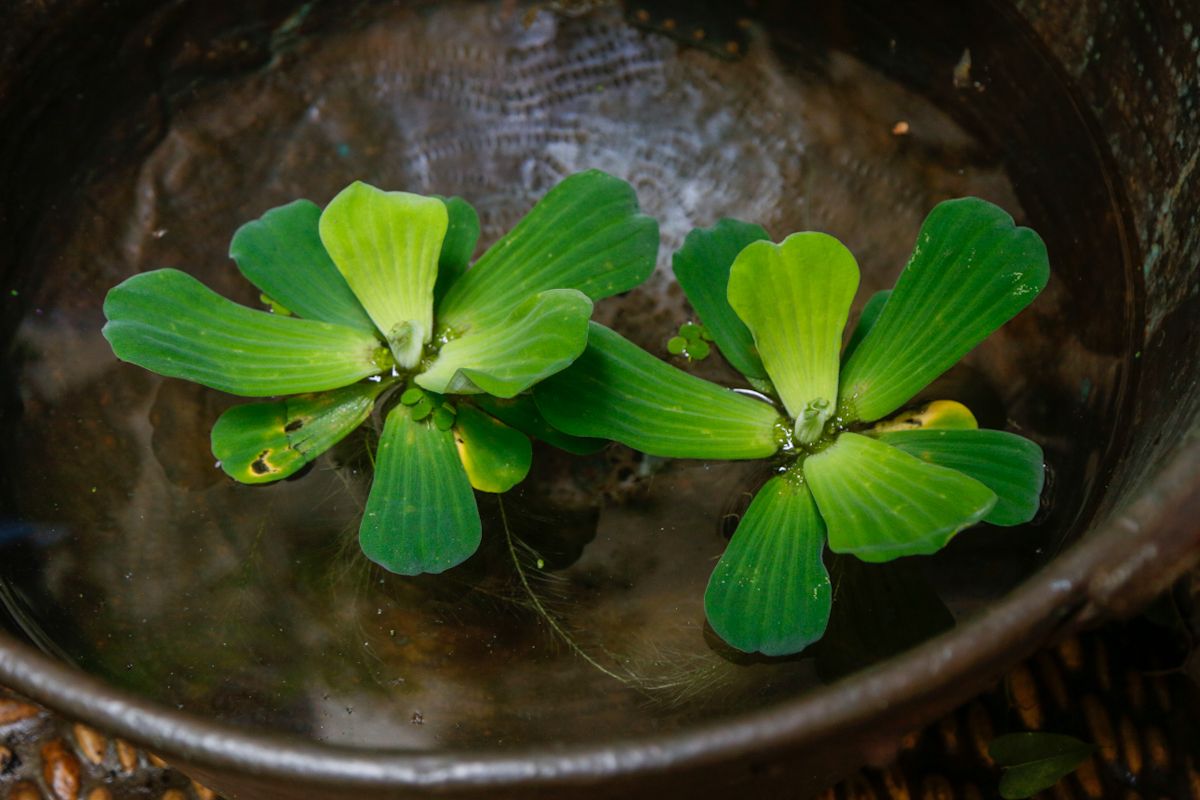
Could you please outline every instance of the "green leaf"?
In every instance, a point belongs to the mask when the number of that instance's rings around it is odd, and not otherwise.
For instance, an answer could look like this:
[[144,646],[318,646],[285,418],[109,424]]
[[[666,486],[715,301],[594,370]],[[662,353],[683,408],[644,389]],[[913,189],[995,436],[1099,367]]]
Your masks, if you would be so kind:
[[539,409],[551,425],[571,435],[615,440],[651,455],[682,458],[747,459],[769,457],[780,448],[778,427],[783,421],[771,405],[695,377],[666,364],[604,326],[592,322],[587,349],[572,366],[537,385],[533,393]]
[[434,292],[435,306],[458,278],[467,271],[480,235],[480,225],[477,213],[471,205],[460,197],[440,198],[446,206],[448,214],[448,224],[439,259],[437,279]]
[[639,213],[636,195],[628,183],[593,169],[570,176],[554,187],[507,235],[490,248],[467,274],[453,284],[438,309],[439,323],[461,333],[474,328],[484,329],[504,318],[525,298],[552,289],[578,289],[594,301],[630,289],[644,281],[654,269],[658,246],[658,226],[655,220]]
[[842,366],[847,362],[863,339],[877,321],[891,294],[891,290],[881,290],[874,293],[868,300],[864,306],[852,334],[843,351],[841,358]]
[[687,237],[682,248],[673,255],[673,271],[689,302],[705,325],[723,356],[733,367],[748,378],[765,379],[767,375],[749,330],[730,305],[728,294],[730,269],[739,253],[752,242],[770,239],[767,232],[760,226],[731,219],[722,219],[710,228],[693,230]]
[[528,394],[523,394],[513,398],[503,399],[485,395],[477,395],[472,398],[472,402],[484,411],[527,435],[575,455],[587,455],[597,452],[608,443],[602,439],[575,437],[562,432],[551,426],[540,413],[532,396]]
[[461,394],[483,392],[504,398],[515,396],[537,382],[565,368],[576,359],[586,346],[592,303],[584,294],[572,289],[557,289],[543,292],[527,299],[516,307],[507,318],[487,327],[474,329],[445,343],[429,368],[415,377],[416,383],[432,392]]
[[739,254],[731,268],[728,291],[730,304],[749,328],[769,376],[794,422],[797,438],[804,443],[815,441],[836,410],[840,351],[843,331],[859,280],[859,270],[851,253],[836,239],[823,233],[794,233],[778,245],[767,242],[752,243]]
[[1075,770],[1094,753],[1095,746],[1066,735],[1034,732],[1003,735],[996,738],[989,744],[989,754],[1005,771],[1001,778],[999,789],[1001,797],[1010,800],[1027,798],[1052,787],[1061,779]]
[[869,435],[878,436],[888,432],[908,430],[935,429],[978,430],[978,423],[972,412],[964,405],[956,401],[946,400],[935,400],[918,407],[907,410],[874,424],[864,432]]
[[942,549],[957,532],[982,520],[996,503],[996,495],[982,483],[959,472],[922,461],[894,447],[868,437],[844,432],[830,447],[807,458],[803,468],[829,531],[829,548],[838,553],[850,553],[867,562],[881,562],[908,555],[927,555]]
[[433,337],[433,294],[441,249],[448,224],[447,206],[440,200],[402,192],[386,192],[361,182],[355,182],[338,194],[322,213],[319,224],[320,237],[330,256],[379,331],[383,333],[399,365],[409,370],[420,361],[424,345]]
[[388,414],[376,457],[375,475],[361,523],[359,537],[363,552],[369,559],[393,572],[405,575],[442,572],[466,560],[477,550],[481,540],[481,522],[470,482],[458,454],[452,431],[441,431],[431,423],[413,420],[409,407],[397,405]]
[[498,420],[468,405],[462,405],[454,426],[459,455],[472,486],[478,490],[493,493],[506,492],[526,477],[531,466],[532,450],[529,438]]
[[925,461],[958,471],[980,482],[997,494],[997,502],[983,521],[1002,526],[1018,525],[1029,521],[1038,513],[1044,480],[1044,457],[1041,447],[1026,438],[1008,432],[992,430],[941,430],[932,429],[888,432],[881,435],[878,439]]
[[705,595],[706,615],[715,632],[730,645],[745,652],[760,652],[771,657],[798,653],[823,635],[830,615],[831,595],[829,576],[822,560],[826,530],[808,487],[794,473],[774,476],[758,491],[709,581]]
[[844,366],[839,401],[847,418],[874,421],[896,410],[960,359],[980,342],[1031,303],[1049,280],[1049,265],[1045,245],[1033,230],[1015,226],[1011,217],[1000,208],[976,197],[943,202],[933,209],[921,228],[913,253],[877,321]]
[[391,360],[377,338],[360,330],[318,321],[279,316],[241,306],[211,291],[192,276],[170,268],[135,275],[112,289],[105,298],[104,313],[108,320],[102,332],[119,358],[166,376],[181,378],[236,395],[258,397],[326,390],[345,386],[391,367]]
[[291,203],[269,210],[260,218],[242,225],[233,236],[229,253],[243,275],[268,296],[271,301],[304,318],[339,324],[375,334],[375,326],[326,252],[318,231],[321,209],[309,200],[297,200]]
[[293,396],[277,402],[246,404],[232,407],[220,416],[211,431],[212,452],[228,475],[239,482],[249,484],[267,483],[288,477],[313,460],[354,430],[368,417],[380,392],[391,385],[391,381],[361,382],[325,393]]

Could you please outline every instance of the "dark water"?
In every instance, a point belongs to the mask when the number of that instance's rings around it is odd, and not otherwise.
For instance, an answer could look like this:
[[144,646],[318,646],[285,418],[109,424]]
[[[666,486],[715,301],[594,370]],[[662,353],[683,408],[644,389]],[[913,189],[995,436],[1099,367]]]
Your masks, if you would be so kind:
[[[422,749],[587,740],[650,733],[777,702],[879,659],[984,608],[1087,528],[1129,421],[1122,412],[1137,363],[1130,353],[1138,289],[1099,139],[1051,63],[1003,10],[893,10],[885,4],[842,2],[804,16],[783,4],[700,14],[660,5],[623,10],[605,3],[526,6],[506,2],[360,8],[337,22],[298,12],[268,33],[269,62],[229,70],[171,95],[150,138],[101,164],[81,164],[76,189],[41,222],[38,256],[6,296],[6,369],[13,377],[0,426],[6,493],[0,500],[0,598],[24,632],[50,652],[166,704],[240,723],[350,744]],[[829,636],[798,658],[766,661],[729,652],[705,629],[701,596],[730,524],[762,476],[756,465],[647,460],[619,447],[585,459],[539,449],[533,476],[503,500],[507,532],[495,499],[481,497],[486,541],[478,556],[442,577],[400,578],[377,570],[358,554],[355,533],[369,481],[363,437],[351,437],[301,478],[266,487],[235,486],[212,464],[207,430],[232,398],[117,363],[99,333],[103,292],[132,273],[168,265],[188,270],[222,293],[249,304],[257,297],[224,255],[238,224],[300,195],[321,202],[356,177],[390,188],[463,195],[478,207],[490,243],[563,175],[595,166],[629,179],[663,227],[662,270],[644,289],[600,305],[598,316],[657,353],[689,312],[664,267],[687,230],[727,214],[763,222],[777,239],[797,229],[823,229],[845,240],[864,270],[860,300],[893,282],[926,211],[941,198],[972,193],[999,203],[1047,238],[1055,278],[1036,304],[939,382],[929,395],[964,400],[987,426],[1017,430],[1044,445],[1051,475],[1043,513],[1029,527],[967,531],[939,556],[883,567],[831,562],[838,589]],[[695,368],[708,378],[733,378],[715,358]],[[236,30],[221,45],[239,51]]]

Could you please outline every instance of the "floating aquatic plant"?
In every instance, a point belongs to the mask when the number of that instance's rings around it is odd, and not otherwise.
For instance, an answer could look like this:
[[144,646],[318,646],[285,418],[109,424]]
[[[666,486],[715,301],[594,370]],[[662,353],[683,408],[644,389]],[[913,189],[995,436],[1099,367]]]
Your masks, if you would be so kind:
[[374,460],[375,472],[359,533],[367,557],[396,573],[440,572],[467,559],[479,546],[482,526],[472,490],[502,493],[526,477],[531,461],[529,434],[569,450],[586,451],[594,445],[557,432],[543,421],[526,390],[572,363],[585,348],[592,302],[640,284],[654,267],[658,243],[657,222],[639,213],[635,194],[628,184],[596,170],[569,177],[548,193],[515,228],[467,269],[479,235],[478,216],[465,201],[381,190],[354,182],[323,208],[303,199],[272,210],[236,231],[229,252],[244,276],[260,290],[271,311],[252,310],[221,297],[184,272],[166,269],[136,275],[108,292],[104,333],[118,357],[150,370],[244,397],[284,398],[232,407],[217,420],[212,432],[212,451],[229,477],[244,483],[268,483],[292,475],[364,423],[379,404],[399,398],[388,407]]
[[853,255],[832,236],[806,231],[773,245],[761,227],[729,219],[691,234],[673,260],[677,278],[717,348],[760,394],[756,397],[701,380],[655,358],[594,321],[587,348],[579,360],[534,388],[536,404],[549,422],[570,435],[609,438],[655,456],[712,459],[775,459],[778,469],[754,497],[709,581],[704,602],[709,623],[722,638],[742,651],[781,655],[798,652],[824,635],[833,598],[823,549],[873,562],[937,552],[958,532],[979,522],[1015,526],[1036,514],[1044,476],[1042,452],[1034,442],[1004,431],[980,430],[971,411],[953,401],[937,401],[916,409],[904,408],[923,389],[1034,299],[1048,281],[1049,266],[1043,241],[999,208],[977,198],[942,202],[924,220],[911,258],[891,291],[872,296],[844,350],[843,335],[860,277]]

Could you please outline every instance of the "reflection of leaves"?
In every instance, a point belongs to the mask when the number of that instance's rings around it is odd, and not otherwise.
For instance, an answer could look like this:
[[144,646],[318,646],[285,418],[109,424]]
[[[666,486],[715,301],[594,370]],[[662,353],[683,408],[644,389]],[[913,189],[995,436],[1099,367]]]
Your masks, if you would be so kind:
[[167,478],[175,485],[188,490],[205,489],[222,479],[222,472],[215,467],[204,434],[210,421],[216,414],[214,394],[200,385],[181,381],[165,380],[160,384],[148,416],[152,429],[151,445],[153,453]]
[[915,564],[899,561],[876,565],[863,562],[856,558],[832,554],[829,563],[834,590],[834,600],[829,624],[825,637],[813,647],[818,675],[825,681],[830,682],[900,653],[952,627],[954,618]]
[[1030,732],[1006,735],[994,739],[989,746],[989,755],[1005,770],[999,785],[1000,796],[1008,800],[1026,798],[1051,787],[1085,761],[1096,747],[1067,735]]

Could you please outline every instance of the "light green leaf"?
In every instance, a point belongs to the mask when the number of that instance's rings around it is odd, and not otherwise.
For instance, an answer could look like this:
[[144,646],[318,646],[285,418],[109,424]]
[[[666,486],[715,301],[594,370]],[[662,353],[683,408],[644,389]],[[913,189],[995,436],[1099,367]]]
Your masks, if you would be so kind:
[[943,202],[933,209],[921,228],[913,253],[877,321],[844,366],[839,401],[847,418],[874,421],[896,410],[960,359],[980,342],[1031,303],[1048,282],[1049,266],[1045,245],[1033,230],[1015,226],[1011,217],[1000,208],[976,197]]
[[445,203],[448,214],[448,224],[439,259],[437,279],[434,292],[435,307],[445,295],[449,288],[468,268],[480,234],[480,225],[477,213],[471,205],[459,197],[440,198]]
[[925,461],[958,471],[980,482],[996,493],[999,500],[983,521],[1002,526],[1018,525],[1029,521],[1038,513],[1044,480],[1044,457],[1041,447],[1026,438],[1008,432],[992,430],[908,430],[881,434],[879,440],[902,450]]
[[447,206],[438,199],[401,192],[386,192],[361,182],[355,182],[338,194],[322,213],[319,224],[320,237],[332,259],[356,296],[388,343],[398,364],[405,369],[412,369],[420,360],[424,345],[431,340],[433,329],[433,294],[442,244],[448,225]]
[[455,438],[460,458],[472,486],[478,490],[493,493],[506,492],[526,477],[531,466],[532,450],[529,438],[498,420],[468,405],[461,405],[454,426]]
[[504,399],[483,394],[472,397],[472,402],[485,412],[527,435],[575,455],[586,455],[597,452],[608,443],[602,439],[575,437],[562,432],[552,427],[539,411],[532,395],[526,394],[519,395],[513,398]]
[[592,303],[584,294],[572,289],[558,289],[543,292],[520,303],[507,318],[485,328],[473,329],[443,345],[430,367],[414,379],[421,387],[440,393],[465,394],[483,392],[502,398],[512,397],[571,364],[586,347]]
[[273,302],[304,318],[339,324],[375,334],[375,326],[328,255],[321,241],[318,229],[321,209],[309,200],[297,200],[291,203],[269,210],[260,218],[242,225],[233,236],[229,254],[245,277],[266,294]]
[[894,447],[868,437],[844,432],[830,447],[807,458],[803,469],[829,532],[830,549],[838,553],[850,553],[867,562],[882,562],[903,556],[931,554],[943,548],[957,532],[982,520],[996,503],[996,495],[982,483],[959,472],[922,461]]
[[826,530],[808,487],[796,474],[774,476],[758,491],[709,581],[705,595],[706,616],[714,630],[725,641],[743,652],[760,652],[771,657],[798,653],[823,635],[830,615],[831,600],[830,579],[822,559]]
[[367,418],[380,392],[391,384],[391,380],[359,383],[324,393],[293,396],[277,402],[246,404],[232,407],[219,417],[211,432],[212,452],[228,475],[241,483],[254,484],[271,482],[288,477],[313,460],[354,430]]
[[996,738],[989,744],[989,754],[999,766],[1005,768],[999,787],[1000,796],[1006,800],[1021,800],[1053,787],[1058,781],[1078,768],[1096,750],[1095,746],[1067,735],[1036,732],[1006,734]]
[[170,268],[135,275],[109,291],[103,306],[108,321],[102,330],[118,358],[166,376],[181,378],[236,395],[258,397],[326,390],[347,385],[390,368],[392,359],[374,336],[353,328],[313,320],[285,317],[246,308],[213,292],[191,276]]
[[844,349],[841,358],[842,366],[847,362],[863,339],[877,321],[891,294],[891,290],[882,290],[874,293],[868,300],[864,306],[851,336]]
[[571,435],[615,440],[651,455],[682,458],[745,459],[769,457],[780,448],[779,430],[782,420],[772,405],[694,377],[666,364],[602,325],[592,322],[587,349],[571,367],[538,384],[533,391],[538,407],[550,424]]
[[658,245],[658,222],[638,212],[637,196],[627,182],[593,169],[570,176],[554,187],[509,233],[487,251],[467,274],[453,284],[438,309],[439,323],[461,333],[476,327],[483,329],[504,318],[525,298],[552,289],[576,289],[595,300],[628,290],[645,280],[654,269]]
[[481,523],[471,485],[456,448],[453,432],[440,430],[430,422],[414,421],[409,406],[397,405],[388,413],[375,461],[375,475],[361,524],[359,537],[363,552],[371,560],[392,572],[405,575],[442,572],[466,560],[477,550],[481,540]]
[[822,233],[807,232],[790,235],[779,245],[761,241],[748,245],[737,257],[731,269],[728,292],[730,304],[751,331],[764,366],[794,422],[798,441],[809,443],[819,438],[826,422],[836,413],[841,338],[859,279],[859,271],[853,256],[837,239]]
[[722,354],[731,365],[748,378],[765,379],[767,375],[749,330],[730,305],[728,295],[730,269],[737,255],[752,242],[769,239],[767,232],[760,226],[731,219],[722,219],[710,228],[693,230],[688,234],[683,247],[673,255],[673,271],[689,302],[707,328]]

